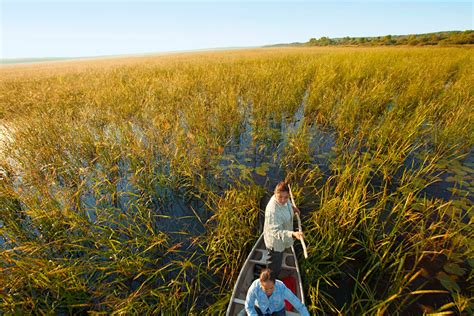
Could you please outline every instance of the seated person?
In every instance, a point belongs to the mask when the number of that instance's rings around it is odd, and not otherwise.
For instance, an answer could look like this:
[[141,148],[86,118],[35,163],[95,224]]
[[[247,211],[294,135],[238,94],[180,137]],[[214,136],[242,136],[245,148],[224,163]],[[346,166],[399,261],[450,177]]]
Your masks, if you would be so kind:
[[270,269],[263,269],[259,278],[252,283],[247,293],[245,304],[245,310],[249,316],[270,316],[285,316],[285,310],[284,299],[288,300],[299,313],[303,316],[309,316],[308,310],[306,308],[302,303],[285,285],[282,281],[276,280]]

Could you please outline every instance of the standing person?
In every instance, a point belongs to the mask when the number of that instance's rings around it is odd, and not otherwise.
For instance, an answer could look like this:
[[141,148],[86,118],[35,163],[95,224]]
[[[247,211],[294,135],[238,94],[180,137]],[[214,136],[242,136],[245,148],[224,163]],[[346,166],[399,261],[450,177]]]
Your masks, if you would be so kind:
[[282,181],[275,188],[274,194],[268,203],[265,212],[264,231],[263,229],[265,245],[269,253],[271,262],[268,267],[273,273],[275,278],[277,278],[281,270],[284,249],[290,248],[293,244],[293,238],[300,240],[303,238],[303,232],[293,231],[293,217],[295,212],[300,213],[299,209],[291,204],[289,201],[289,188],[286,182]]
[[263,269],[259,278],[252,283],[247,293],[245,304],[245,310],[249,316],[285,316],[285,308],[284,299],[288,300],[292,305],[299,312],[301,316],[309,316],[308,310],[296,296],[285,285],[282,281],[276,280],[269,269]]

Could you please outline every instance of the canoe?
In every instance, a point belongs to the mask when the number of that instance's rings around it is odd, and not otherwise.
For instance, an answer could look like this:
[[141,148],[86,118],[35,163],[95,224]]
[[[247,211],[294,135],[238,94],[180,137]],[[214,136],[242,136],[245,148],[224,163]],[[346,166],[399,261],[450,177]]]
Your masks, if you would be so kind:
[[[268,254],[264,242],[263,233],[257,241],[247,258],[235,284],[228,308],[227,309],[226,316],[246,315],[244,307],[247,291],[254,280],[258,278],[261,268],[265,268],[268,262]],[[300,272],[296,255],[292,245],[291,249],[287,249],[283,255],[282,271],[277,279],[280,279],[291,276],[296,280],[296,295],[302,302],[304,305],[304,296]],[[301,315],[294,308],[293,312],[286,311],[286,316],[294,316]]]

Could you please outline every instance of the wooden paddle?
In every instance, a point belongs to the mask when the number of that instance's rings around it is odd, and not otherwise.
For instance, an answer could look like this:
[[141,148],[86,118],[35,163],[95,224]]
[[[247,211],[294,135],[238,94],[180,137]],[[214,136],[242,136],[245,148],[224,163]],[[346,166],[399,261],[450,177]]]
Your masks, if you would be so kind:
[[[303,237],[301,240],[300,239],[303,249],[304,253],[304,257],[307,259],[308,257],[306,245]],[[298,213],[296,213],[297,220],[298,224],[298,231],[302,233],[302,229],[300,217]],[[288,183],[289,191],[290,195],[292,204],[296,207],[296,206],[293,195],[291,189],[290,185]]]

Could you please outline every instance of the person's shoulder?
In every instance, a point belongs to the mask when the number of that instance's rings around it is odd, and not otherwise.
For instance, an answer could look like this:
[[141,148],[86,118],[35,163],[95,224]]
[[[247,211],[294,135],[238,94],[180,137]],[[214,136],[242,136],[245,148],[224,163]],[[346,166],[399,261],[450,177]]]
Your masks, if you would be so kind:
[[286,288],[286,285],[280,280],[275,280],[275,286],[281,288]]
[[257,288],[260,282],[260,281],[261,280],[258,279],[254,280],[249,288],[249,290],[253,290],[253,289]]
[[268,208],[269,206],[274,207],[276,204],[276,200],[274,195],[273,195],[268,202],[267,207]]

